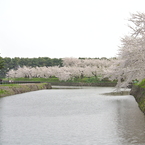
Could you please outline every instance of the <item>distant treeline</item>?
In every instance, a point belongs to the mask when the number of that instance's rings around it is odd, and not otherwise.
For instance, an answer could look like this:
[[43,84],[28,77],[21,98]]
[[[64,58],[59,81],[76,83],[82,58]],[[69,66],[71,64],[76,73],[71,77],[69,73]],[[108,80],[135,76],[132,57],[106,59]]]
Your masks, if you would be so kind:
[[[13,58],[6,57],[1,59],[4,61],[4,65],[3,69],[0,69],[0,78],[1,78],[5,77],[7,72],[11,69],[19,69],[17,68],[25,66],[30,67],[41,67],[45,66],[47,67],[54,66],[58,66],[62,67],[63,65],[63,59],[59,58],[52,58],[46,57],[30,58],[21,58],[17,57]],[[100,58],[94,58],[97,59],[108,59],[104,57]],[[78,58],[81,59],[86,59],[86,58]],[[92,58],[88,58],[87,59],[91,59]]]
[[0,75],[1,79],[3,77],[5,77],[6,73],[11,69],[17,69],[17,68],[25,66],[30,67],[37,67],[50,66],[48,67],[53,66],[58,66],[62,67],[62,59],[58,58],[41,57],[37,58],[21,58],[17,57],[13,58],[5,57],[6,58],[2,58],[4,62],[4,68],[0,70]]

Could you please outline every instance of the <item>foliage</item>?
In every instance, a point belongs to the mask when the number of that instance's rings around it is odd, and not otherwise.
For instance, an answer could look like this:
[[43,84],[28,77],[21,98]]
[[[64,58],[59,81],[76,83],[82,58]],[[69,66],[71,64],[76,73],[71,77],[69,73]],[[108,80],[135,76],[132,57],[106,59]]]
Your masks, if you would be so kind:
[[0,94],[4,94],[8,92],[7,91],[2,89],[0,89]]
[[0,57],[0,68],[1,70],[4,66],[4,61],[2,57]]
[[145,88],[145,79],[143,79],[139,84],[138,82],[138,86],[143,87],[141,88]]
[[145,36],[145,14],[143,13],[137,13],[135,14],[131,14],[131,18],[129,20],[130,24],[129,27],[131,31],[130,32],[128,35],[121,39],[122,44],[119,51],[119,56],[117,60],[106,72],[107,75],[106,76],[113,80],[117,79],[118,81],[117,87],[127,87],[130,82],[131,84],[132,80],[138,80],[139,82],[143,79],[145,78]]
[[87,83],[97,83],[102,81],[97,78],[93,77],[84,77],[82,78],[75,78],[71,80],[66,81],[68,82],[72,82],[76,83],[80,82]]
[[[54,77],[59,78],[60,81],[67,81],[81,79],[85,79],[83,78],[87,77],[92,79],[88,80],[87,81],[91,82],[93,77],[94,77],[97,82],[99,78],[100,80],[104,74],[105,70],[108,69],[113,62],[117,60],[115,59],[85,59],[69,58],[65,58],[61,60],[63,65],[62,67],[57,66],[45,67],[47,66],[39,67],[27,67],[27,66],[16,68],[18,69],[12,69],[7,73],[7,77],[10,78],[50,78]],[[82,81],[84,80],[80,80]]]
[[[0,77],[5,77],[6,73],[10,70],[12,69],[16,70],[21,67],[27,66],[28,67],[40,67],[47,66],[45,67],[54,66],[60,66],[61,68],[62,64],[62,59],[52,58],[54,59],[52,59],[48,57],[31,58],[21,58],[17,57],[13,58],[6,57],[4,58],[0,58],[0,67],[1,71],[0,73]],[[2,67],[3,65],[3,69],[1,69]]]

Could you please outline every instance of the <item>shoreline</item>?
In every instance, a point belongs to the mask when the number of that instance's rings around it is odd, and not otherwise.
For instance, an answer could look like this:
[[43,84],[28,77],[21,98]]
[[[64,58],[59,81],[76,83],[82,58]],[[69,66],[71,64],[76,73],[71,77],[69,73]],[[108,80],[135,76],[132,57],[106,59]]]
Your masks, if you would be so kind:
[[108,82],[93,83],[86,83],[78,82],[80,83],[68,82],[51,82],[51,86],[52,85],[56,86],[54,85],[61,86],[90,86],[103,87],[115,87],[116,85],[116,83]]
[[31,82],[27,83],[23,82],[24,83],[16,83],[4,84],[0,85],[0,98],[2,97],[9,96],[13,95],[20,94],[33,91],[48,89],[53,89],[52,86],[86,86],[90,87],[88,86],[97,87],[115,87],[116,83],[105,82],[101,83],[86,83],[78,82],[80,83],[66,82],[55,82],[47,83],[49,82],[43,83],[39,82],[38,84],[38,82],[34,83],[36,82]]
[[134,96],[135,99],[138,104],[138,105],[140,109],[144,114],[145,116],[145,88],[135,85],[134,85],[131,90],[130,95]]
[[32,83],[30,84],[23,84],[7,85],[0,85],[0,98],[3,97],[9,96],[13,95],[20,94],[33,91],[48,89],[52,89],[52,87],[50,83],[43,83],[35,84],[37,83]]

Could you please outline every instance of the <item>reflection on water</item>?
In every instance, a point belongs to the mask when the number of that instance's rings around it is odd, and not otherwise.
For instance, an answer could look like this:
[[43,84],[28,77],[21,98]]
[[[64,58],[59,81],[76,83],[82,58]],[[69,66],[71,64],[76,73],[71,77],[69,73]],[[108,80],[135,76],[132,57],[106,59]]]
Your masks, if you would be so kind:
[[139,109],[133,97],[129,95],[123,96],[111,96],[101,95],[104,93],[111,92],[114,88],[90,87],[81,87],[81,89],[66,89],[64,88],[48,90],[38,91],[16,95],[8,97],[0,98],[0,145],[145,145],[145,121],[143,113]]
[[144,139],[145,131],[145,120],[144,116],[138,108],[137,104],[132,97],[133,96],[125,96],[123,97],[119,97],[116,99],[115,100],[112,96],[112,102],[115,102],[116,106],[115,104],[116,112],[116,116],[114,115],[115,118],[113,118],[117,120],[115,121],[114,121],[117,125],[117,129],[116,129],[118,133],[126,143],[127,144],[145,144],[145,137]]

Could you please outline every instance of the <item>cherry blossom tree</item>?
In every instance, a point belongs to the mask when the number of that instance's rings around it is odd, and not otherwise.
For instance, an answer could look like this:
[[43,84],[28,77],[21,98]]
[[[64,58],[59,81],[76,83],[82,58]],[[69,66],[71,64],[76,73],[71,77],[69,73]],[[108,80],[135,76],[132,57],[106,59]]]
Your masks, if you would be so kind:
[[127,87],[129,83],[130,83],[134,80],[136,80],[140,81],[145,78],[145,14],[143,13],[138,13],[134,14],[131,14],[131,18],[129,19],[130,25],[129,24],[130,31],[129,35],[128,35],[121,39],[122,44],[119,50],[118,59],[110,68],[110,70],[106,71],[106,72],[111,79],[117,79],[118,81],[117,87]]
[[20,66],[17,70],[11,70],[6,74],[10,77],[13,78],[17,77],[18,78],[22,77],[33,78],[37,77],[42,78],[49,78],[54,76],[64,81],[71,80],[75,78],[92,77],[92,76],[97,77],[103,76],[104,72],[112,63],[112,59],[87,59],[69,58],[64,58],[63,61],[63,67],[56,66],[52,67],[45,67],[47,66],[41,67],[27,67],[25,66],[21,68]]

